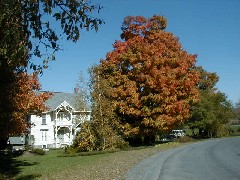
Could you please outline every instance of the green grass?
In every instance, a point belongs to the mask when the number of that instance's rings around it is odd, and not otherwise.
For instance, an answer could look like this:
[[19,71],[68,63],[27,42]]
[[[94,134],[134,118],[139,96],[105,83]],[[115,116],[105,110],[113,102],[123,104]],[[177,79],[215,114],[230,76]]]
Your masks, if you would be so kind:
[[20,180],[41,178],[46,179],[44,178],[54,177],[56,173],[57,174],[62,174],[67,173],[69,169],[74,170],[74,169],[79,167],[80,166],[84,167],[85,166],[90,166],[99,159],[105,156],[107,156],[107,154],[102,154],[90,156],[63,157],[59,157],[57,156],[63,152],[63,150],[54,150],[47,152],[47,154],[42,156],[38,155],[34,155],[30,154],[24,155],[17,157],[12,158],[8,157],[8,160],[6,157],[5,160],[1,162],[2,165],[5,164],[4,166],[9,166],[12,168],[7,168],[1,167],[1,172],[0,179],[2,179],[1,176],[5,178],[11,178]]

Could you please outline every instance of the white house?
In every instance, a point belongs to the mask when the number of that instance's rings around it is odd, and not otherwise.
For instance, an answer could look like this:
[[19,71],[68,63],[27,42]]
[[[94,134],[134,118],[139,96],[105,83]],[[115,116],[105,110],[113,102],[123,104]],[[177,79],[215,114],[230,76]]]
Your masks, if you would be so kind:
[[28,120],[33,124],[29,130],[28,139],[28,144],[35,148],[60,148],[69,145],[71,145],[76,134],[80,129],[80,124],[85,121],[89,121],[90,119],[91,111],[76,111],[76,99],[77,93],[67,93],[55,92],[52,97],[48,100],[46,102],[47,107],[51,110],[43,113],[41,117],[34,115],[29,115]]

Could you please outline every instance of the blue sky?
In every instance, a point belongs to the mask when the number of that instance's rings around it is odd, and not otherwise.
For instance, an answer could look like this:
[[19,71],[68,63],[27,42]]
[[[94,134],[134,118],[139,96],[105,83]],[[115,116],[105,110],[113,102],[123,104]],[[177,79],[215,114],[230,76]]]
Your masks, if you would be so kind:
[[93,0],[92,3],[98,3],[104,7],[98,16],[104,20],[105,24],[100,27],[98,32],[92,31],[86,32],[82,32],[80,39],[77,43],[72,43],[65,41],[61,41],[61,46],[64,50],[60,52],[56,55],[56,61],[50,63],[49,69],[45,70],[43,76],[39,78],[42,85],[42,90],[68,92],[72,92],[76,84],[80,71],[87,77],[87,69],[94,64],[98,64],[100,59],[105,57],[106,53],[113,50],[112,45],[116,39],[120,41],[121,27],[124,17],[129,16],[139,16],[150,17],[154,15],[164,15],[168,20],[168,24],[167,31],[172,33],[179,38],[183,48],[190,53],[198,55],[197,61],[197,65],[202,66],[206,70],[210,72],[216,72],[220,79],[217,85],[218,89],[227,95],[228,99],[235,103],[240,99],[240,19],[240,0],[100,0],[102,1]]

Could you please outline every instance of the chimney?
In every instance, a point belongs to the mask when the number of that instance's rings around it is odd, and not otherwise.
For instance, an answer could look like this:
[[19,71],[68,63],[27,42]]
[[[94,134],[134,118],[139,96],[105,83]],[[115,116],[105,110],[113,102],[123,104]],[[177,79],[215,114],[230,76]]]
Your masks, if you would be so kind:
[[74,93],[77,94],[79,90],[79,88],[77,87],[74,88]]

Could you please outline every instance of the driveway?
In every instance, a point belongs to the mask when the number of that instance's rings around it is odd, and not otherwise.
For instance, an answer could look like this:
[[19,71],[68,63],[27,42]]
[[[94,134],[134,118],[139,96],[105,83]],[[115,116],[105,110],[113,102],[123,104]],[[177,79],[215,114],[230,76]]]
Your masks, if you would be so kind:
[[177,148],[170,149],[156,154],[150,158],[144,160],[139,164],[133,168],[127,173],[126,178],[128,180],[231,180],[240,180],[240,136],[231,138],[213,139],[182,146]]

